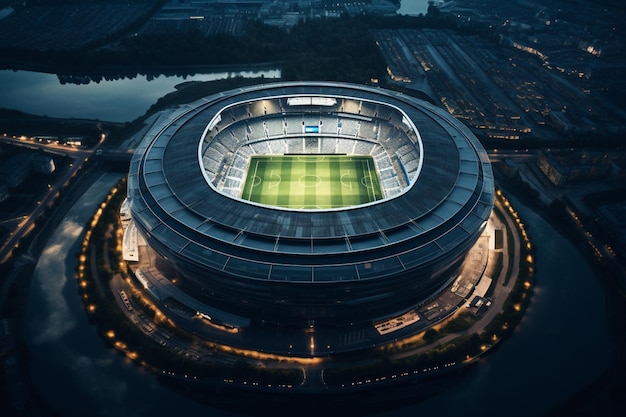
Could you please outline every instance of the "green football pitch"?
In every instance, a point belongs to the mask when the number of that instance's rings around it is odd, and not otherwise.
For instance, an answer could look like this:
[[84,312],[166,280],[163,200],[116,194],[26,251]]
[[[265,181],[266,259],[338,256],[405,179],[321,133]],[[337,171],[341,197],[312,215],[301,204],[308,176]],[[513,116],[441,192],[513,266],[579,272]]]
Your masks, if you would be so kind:
[[274,155],[270,156],[251,156],[242,194],[243,199],[262,204],[295,209],[323,209],[347,207],[375,201],[383,198],[380,183],[372,156],[334,155]]

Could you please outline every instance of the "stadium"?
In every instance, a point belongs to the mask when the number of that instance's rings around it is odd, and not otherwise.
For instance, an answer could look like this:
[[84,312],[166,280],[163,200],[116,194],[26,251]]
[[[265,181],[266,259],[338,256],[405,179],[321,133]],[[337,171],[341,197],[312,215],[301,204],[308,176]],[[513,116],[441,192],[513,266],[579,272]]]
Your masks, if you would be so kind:
[[272,352],[317,354],[353,350],[368,347],[423,329],[427,321],[421,308],[458,281],[465,258],[482,234],[493,207],[494,191],[493,176],[487,154],[470,131],[446,112],[411,96],[375,87],[333,82],[284,82],[247,87],[216,94],[190,104],[154,123],[134,153],[128,177],[128,197],[122,213],[132,221],[125,234],[124,257],[151,296],[172,312],[172,320],[196,333],[220,342]]

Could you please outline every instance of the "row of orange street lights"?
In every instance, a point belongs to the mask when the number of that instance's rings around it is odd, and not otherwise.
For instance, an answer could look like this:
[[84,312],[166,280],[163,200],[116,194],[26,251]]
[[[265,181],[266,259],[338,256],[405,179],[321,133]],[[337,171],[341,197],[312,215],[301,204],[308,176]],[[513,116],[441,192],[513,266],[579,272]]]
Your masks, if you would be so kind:
[[[523,246],[527,249],[527,254],[525,259],[528,264],[528,270],[531,275],[534,271],[533,265],[534,263],[534,259],[531,253],[532,246],[530,240],[523,224],[518,214],[514,209],[508,200],[498,188],[496,194],[502,203],[507,209],[509,213],[515,220],[518,229],[523,241]],[[530,290],[532,283],[529,279],[525,279],[523,285],[526,290]],[[513,307],[518,312],[522,311],[522,306],[520,303],[516,303]],[[526,299],[527,293],[522,294],[522,299]]]
[[[388,347],[401,347],[409,343],[412,343],[420,340],[424,340],[425,331],[404,339],[393,341],[395,342],[385,345]],[[518,226],[522,226],[517,215],[507,201],[506,204],[511,213],[515,213],[515,217],[517,220]],[[431,329],[440,330],[448,320],[445,321],[430,327]],[[435,370],[439,370],[439,365],[431,368],[422,370],[423,372]],[[480,346],[481,353],[485,351],[490,347],[484,344]],[[498,341],[498,336],[494,333],[491,338],[492,342],[494,343]],[[472,361],[474,358],[468,354],[465,358],[466,363]],[[456,365],[456,362],[443,364],[443,368]],[[375,382],[384,381],[386,377],[376,378]],[[358,382],[352,382],[352,386],[357,385],[361,385],[363,381]],[[399,376],[407,376],[409,372],[404,372]],[[497,192],[499,197],[504,198],[499,190]],[[419,370],[413,370],[412,373],[417,374]],[[373,380],[366,380],[365,383],[371,383]],[[451,319],[457,315],[454,314],[448,318]],[[396,378],[398,375],[392,375],[392,378]],[[530,248],[530,242],[528,241],[528,248]],[[505,326],[502,330],[506,330]],[[524,233],[524,236],[528,237]],[[345,384],[341,385],[345,387]]]
[[[315,365],[323,360],[319,358],[302,358],[270,354],[262,352],[237,348],[230,346],[217,344],[209,341],[205,341],[205,346],[211,351],[218,349],[224,353],[231,354],[243,357],[260,360],[272,360],[278,362],[286,361],[301,365]],[[90,228],[86,232],[81,248],[81,253],[79,257],[78,278],[79,287],[84,288],[88,285],[84,273],[86,266],[87,257],[86,252],[88,249],[93,228],[97,225],[104,210],[107,206],[113,196],[117,193],[118,189],[113,188],[94,215],[90,224]],[[128,265],[120,258],[120,269],[124,274],[126,283],[131,287],[134,294],[139,296],[143,302],[155,311],[155,320],[158,324],[169,326],[174,329],[176,325],[166,316],[152,300],[144,296],[145,292],[138,289],[128,273]],[[139,360],[139,354],[129,348],[126,343],[116,338],[114,330],[108,330],[105,334],[115,348],[119,350],[132,360]],[[123,231],[120,226],[116,232],[117,243],[116,248],[118,253],[122,254]],[[95,312],[96,307],[94,303],[89,303],[88,296],[84,293],[83,297],[87,310],[91,313]],[[149,367],[151,366],[143,361],[141,361],[142,365]]]
[[511,205],[507,198],[502,194],[500,190],[497,190],[496,193],[513,218],[514,218],[521,236],[523,240],[523,244],[529,253],[526,258],[526,259],[529,264],[533,264],[533,258],[530,253],[532,246],[524,225],[521,220],[518,214]]
[[[80,251],[77,275],[78,286],[83,289],[87,287],[88,283],[85,275],[86,263],[88,259],[87,251],[90,247],[90,242],[93,229],[96,227],[104,210],[107,206],[113,196],[117,193],[118,189],[113,188],[96,211],[90,223],[90,227],[86,231],[82,242]],[[137,360],[139,357],[138,353],[130,350],[124,342],[115,338],[115,331],[109,330],[105,333],[111,342],[117,349],[125,354],[130,360]],[[82,296],[84,305],[89,313],[94,313],[98,307],[90,301],[87,293],[83,293]]]
[[[594,242],[594,238],[590,231],[586,230],[584,225],[580,219],[575,212],[568,208],[567,210],[574,221],[581,230],[586,235],[588,244],[590,245],[597,259],[601,261],[604,256],[600,250]],[[607,244],[604,245],[606,251],[612,256],[615,256],[614,252],[611,246]]]
[[[496,194],[515,221],[522,237],[524,244],[529,252],[532,247],[530,241],[523,225],[517,213],[508,201],[502,194],[500,190],[496,190]],[[480,347],[480,353],[477,357],[467,354],[464,362],[468,363],[474,360],[479,356],[484,353],[499,340],[498,335],[494,333],[490,339],[492,344],[482,344]],[[387,347],[400,347],[409,343],[415,342],[424,337],[425,332],[388,344]],[[361,381],[353,381],[349,384],[342,384],[342,387],[350,386],[355,386],[377,382],[381,382],[387,380],[388,376],[383,376],[372,379],[371,378]],[[419,369],[391,375],[389,378],[403,377],[420,373]],[[424,373],[440,370],[440,366],[434,366],[420,371]],[[523,284],[527,291],[533,284],[527,279]],[[456,361],[442,365],[443,368],[457,365]],[[443,326],[443,322],[431,327],[437,331]],[[526,261],[532,265],[533,261],[532,255],[528,254]],[[521,311],[522,307],[519,303],[514,306],[515,311]],[[502,330],[506,331],[508,328],[508,323],[503,323]],[[529,266],[529,271],[532,272],[532,266]]]
[[[304,358],[272,354],[251,350],[236,348],[232,346],[222,345],[205,340],[206,347],[211,350],[218,349],[223,353],[230,354],[263,361],[265,360],[286,361],[302,365],[313,365],[321,363],[323,359],[319,357]],[[118,188],[113,188],[94,216],[89,228],[86,232],[79,259],[78,277],[79,285],[83,288],[87,286],[84,276],[85,263],[87,258],[86,251],[88,247],[92,229],[97,225],[103,210],[116,192]],[[162,324],[166,323],[171,326],[176,327],[160,310],[151,299],[144,296],[144,292],[138,289],[127,273],[124,280],[133,288],[133,292],[141,297],[143,301],[155,310],[155,321]],[[523,225],[517,213],[512,207],[507,199],[502,195],[501,191],[497,189],[496,194],[510,214],[514,218],[525,246],[529,252],[532,247],[530,241]],[[114,346],[132,360],[137,360],[140,356],[133,351],[121,340],[117,340],[113,330],[109,330],[106,334]],[[123,231],[119,228],[116,233],[118,243],[116,247],[120,254],[122,250]],[[87,296],[85,293],[84,297],[88,312],[95,311],[96,306],[88,303]],[[529,269],[532,274],[533,256],[529,253],[525,260],[530,264]],[[119,268],[126,273],[128,265],[121,259]],[[315,342],[311,334],[310,341],[311,352],[315,349]],[[527,290],[533,284],[527,279],[523,284]],[[483,353],[489,346],[483,344],[480,348]],[[522,305],[515,305],[515,311],[521,311]],[[494,343],[499,339],[495,333],[492,337]],[[474,359],[468,356],[467,361]],[[503,330],[509,327],[505,324]],[[435,370],[431,368],[426,371]]]

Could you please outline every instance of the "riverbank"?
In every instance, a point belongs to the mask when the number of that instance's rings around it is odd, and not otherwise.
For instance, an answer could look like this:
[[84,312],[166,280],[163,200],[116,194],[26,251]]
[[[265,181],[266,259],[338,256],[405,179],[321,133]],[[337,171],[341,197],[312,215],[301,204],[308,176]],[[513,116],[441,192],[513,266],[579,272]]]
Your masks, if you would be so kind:
[[[39,72],[17,71],[0,71],[0,83],[3,87],[3,93],[0,97],[0,108],[13,109],[33,118],[44,116],[61,120],[103,120],[121,124],[130,123],[143,116],[161,99],[193,81],[222,83],[236,87],[238,81],[245,84],[246,80],[253,79],[258,83],[268,80],[278,80],[283,75],[277,68],[252,72],[225,70],[221,72],[200,73],[193,75],[152,76],[140,75],[103,78],[99,76],[66,77]],[[35,134],[45,134],[40,131]]]
[[587,236],[582,236],[577,232],[578,228],[570,220],[562,205],[556,204],[549,206],[544,204],[529,191],[527,183],[520,186],[503,175],[499,175],[499,185],[507,192],[526,205],[548,222],[566,239],[570,242],[575,243],[582,254],[592,266],[598,282],[602,285],[607,312],[606,323],[610,329],[609,333],[611,346],[610,364],[606,369],[582,387],[570,398],[556,406],[545,415],[551,417],[581,415],[586,413],[592,415],[612,415],[613,411],[626,408],[626,383],[623,376],[626,371],[626,360],[621,352],[626,352],[626,335],[623,330],[626,326],[626,294],[624,290],[624,283],[614,271],[612,267],[604,265],[599,262],[592,247],[588,243]]
[[48,65],[35,62],[28,62],[4,61],[0,59],[0,70],[38,72],[58,76],[70,83],[73,76],[80,80],[89,79],[90,81],[97,82],[106,79],[131,78],[141,75],[156,77],[161,76],[188,76],[197,74],[214,73],[266,72],[275,70],[283,65],[283,61],[275,61],[241,64],[208,64],[168,65],[152,65],[143,67],[120,65],[103,66],[96,68],[78,68],[71,66]]
[[13,363],[10,367],[5,366],[0,374],[2,380],[0,392],[0,414],[9,416],[14,415],[44,416],[53,414],[48,401],[43,397],[33,381],[28,368],[33,358],[32,352],[27,343],[24,328],[28,304],[31,294],[34,276],[37,272],[37,260],[45,249],[50,244],[49,240],[58,232],[58,228],[63,225],[63,220],[74,205],[89,188],[91,184],[103,175],[103,171],[95,164],[88,164],[83,169],[80,181],[73,182],[55,203],[54,210],[50,210],[45,222],[39,222],[37,226],[29,235],[26,243],[16,252],[10,262],[2,268],[7,272],[2,281],[2,298],[5,302],[0,302],[0,314],[3,320],[8,323],[12,333],[5,339],[11,342],[7,355],[0,355],[6,363]]
[[[573,270],[567,270],[567,265],[556,270],[547,263],[554,246],[550,241],[556,237],[547,225],[537,225],[533,216],[521,213],[527,225],[539,241],[538,266],[538,287],[519,329],[509,338],[472,367],[450,379],[427,381],[422,385],[409,384],[397,388],[403,394],[394,402],[380,401],[377,408],[374,404],[379,397],[370,393],[343,394],[347,398],[367,404],[364,412],[388,416],[406,416],[418,413],[449,415],[460,407],[469,416],[483,415],[480,408],[475,408],[476,401],[488,403],[493,411],[505,410],[512,416],[539,414],[554,401],[577,392],[570,387],[589,380],[587,375],[596,375],[596,361],[605,355],[602,342],[603,327],[596,322],[602,308],[596,304],[596,290],[591,283],[585,284],[590,278],[575,254],[571,254],[566,242],[559,239],[559,252],[569,260]],[[236,404],[231,407],[220,399],[220,391],[203,399],[202,393],[191,393],[186,385],[172,389],[172,383],[162,379],[155,385],[155,377],[133,363],[125,356],[116,353],[103,342],[88,322],[83,304],[76,295],[75,271],[70,267],[66,291],[53,291],[61,299],[67,299],[73,306],[71,310],[61,309],[59,318],[70,321],[73,330],[64,334],[55,345],[41,347],[33,343],[31,330],[25,334],[34,366],[42,369],[33,375],[36,390],[43,393],[43,399],[66,416],[83,415],[85,410],[94,409],[131,415],[137,410],[160,415],[185,408],[188,412],[207,413],[216,416],[232,416],[234,411],[257,415],[276,411],[272,405],[259,404],[257,408]],[[573,333],[566,318],[583,294],[592,314],[579,317],[577,324],[587,329],[587,335],[597,342],[592,347],[580,343],[580,337]],[[45,325],[49,312],[39,311],[35,306],[44,305],[39,287],[49,280],[38,275],[29,296],[28,321],[42,320]],[[49,382],[47,375],[63,375],[69,380],[77,379],[78,383],[62,387]],[[511,401],[529,395],[536,395],[536,401],[526,403],[514,412],[510,408]],[[552,274],[565,275],[567,284],[551,283]],[[300,404],[325,404],[314,398]],[[240,404],[253,395],[240,393]],[[327,405],[339,404],[330,396]],[[571,276],[572,271],[581,272],[583,277]],[[565,289],[568,293],[566,298],[557,295]],[[337,414],[338,410],[328,409],[327,415]],[[58,281],[62,275],[55,274],[52,281]],[[582,362],[585,353],[594,355]],[[387,392],[381,386],[375,392]],[[75,259],[72,252],[68,252],[69,259]],[[540,227],[549,228],[542,234]]]
[[2,135],[10,137],[44,138],[48,140],[64,141],[68,140],[80,141],[81,146],[87,147],[92,146],[98,142],[103,134],[107,135],[111,132],[116,131],[121,125],[120,123],[100,121],[101,120],[66,118],[55,118],[25,113],[17,110],[5,109],[0,108],[0,123],[2,126]]
[[[494,277],[493,301],[486,314],[473,310],[475,315],[455,314],[438,325],[435,337],[428,333],[405,339],[396,339],[392,345],[353,355],[328,358],[295,358],[264,354],[203,341],[160,318],[165,316],[151,300],[145,297],[122,261],[120,252],[102,247],[121,248],[121,233],[117,216],[122,196],[118,185],[115,199],[107,198],[87,232],[80,256],[78,283],[85,310],[97,325],[105,340],[124,354],[174,385],[213,390],[219,387],[231,390],[289,393],[293,395],[312,394],[349,394],[382,389],[395,385],[413,385],[459,372],[476,361],[513,332],[529,300],[532,289],[532,268],[527,267],[531,247],[523,227],[512,219],[518,216],[499,193],[497,209],[499,219],[507,219],[500,227],[519,229],[502,234],[516,238],[504,242],[505,266],[500,262],[489,268],[487,274]],[[321,384],[316,389],[304,388],[304,382],[293,379],[302,369],[306,379],[319,378]],[[131,308],[122,306],[115,295],[122,292],[129,297]],[[149,346],[157,343],[162,344],[156,357]],[[141,331],[129,333],[129,326]],[[179,363],[181,356],[190,359]],[[125,319],[120,318],[120,311],[125,313]],[[105,301],[102,296],[114,298]],[[103,293],[102,288],[111,286]]]

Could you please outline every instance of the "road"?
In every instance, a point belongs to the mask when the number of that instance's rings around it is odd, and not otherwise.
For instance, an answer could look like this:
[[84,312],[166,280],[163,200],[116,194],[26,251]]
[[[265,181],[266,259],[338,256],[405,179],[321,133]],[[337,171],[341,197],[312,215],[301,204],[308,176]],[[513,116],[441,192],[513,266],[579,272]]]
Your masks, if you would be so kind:
[[[74,160],[72,166],[56,181],[33,209],[31,213],[23,218],[10,238],[0,251],[0,256],[3,261],[10,255],[12,250],[22,237],[26,235],[34,226],[34,222],[46,207],[52,204],[60,191],[80,169],[87,160],[95,154],[97,147],[93,149],[74,148],[56,144],[48,144],[9,138],[0,138],[15,145],[71,156]],[[197,360],[220,360],[206,354],[202,349],[191,349],[188,343],[178,340],[156,323],[136,308],[127,311],[125,304],[120,297],[115,297],[121,310],[126,312],[132,322],[152,339],[175,352],[193,352],[193,358]],[[537,158],[537,152],[532,150],[499,150],[495,149],[488,152],[491,161],[514,160],[520,162],[530,162]],[[313,389],[324,389],[323,370],[326,366],[323,362],[318,365],[310,366],[304,370],[305,380],[301,388]],[[512,286],[512,282],[506,287],[498,288],[498,292],[494,296],[495,303],[489,311],[488,316],[483,318],[471,330],[483,327],[488,322],[501,310],[501,304]],[[123,290],[130,294],[130,288],[120,277],[116,277],[110,282],[114,294],[118,294]],[[133,153],[123,149],[100,151],[100,156],[110,155],[114,158],[125,159]],[[448,338],[459,337],[457,334],[447,336],[438,342],[443,342]],[[416,350],[401,354],[406,355],[416,354]],[[517,268],[519,253],[517,259],[513,260],[513,265]],[[502,276],[497,282],[503,282]],[[515,242],[516,248],[520,242]],[[285,364],[276,366],[289,366]],[[510,223],[508,226],[514,229]]]
[[[5,262],[10,256],[13,249],[17,247],[19,241],[33,229],[35,220],[40,216],[47,206],[50,206],[59,194],[61,189],[69,183],[70,179],[76,175],[86,161],[96,153],[105,138],[103,137],[99,144],[91,149],[74,147],[53,143],[44,143],[22,138],[3,136],[0,141],[32,150],[42,150],[46,152],[73,158],[73,162],[68,170],[52,184],[49,190],[32,209],[31,213],[25,213],[9,237],[0,248],[0,264]],[[533,150],[503,150],[493,149],[488,151],[491,162],[503,161],[507,159],[522,162],[534,161],[537,157],[537,152]],[[102,156],[108,156],[116,160],[129,160],[132,155],[132,151],[121,149],[103,151]]]
[[0,141],[6,143],[34,150],[42,150],[60,155],[66,155],[74,159],[68,170],[62,175],[52,184],[50,184],[49,191],[38,200],[29,213],[24,213],[24,217],[17,225],[14,230],[0,248],[0,264],[8,260],[14,248],[18,246],[20,240],[27,235],[34,227],[36,219],[42,214],[46,207],[51,206],[56,198],[60,195],[60,192],[78,172],[86,161],[93,155],[97,148],[89,149],[68,147],[63,145],[53,144],[47,144],[5,137],[1,137]]

